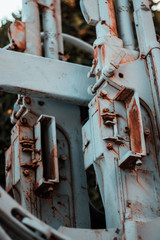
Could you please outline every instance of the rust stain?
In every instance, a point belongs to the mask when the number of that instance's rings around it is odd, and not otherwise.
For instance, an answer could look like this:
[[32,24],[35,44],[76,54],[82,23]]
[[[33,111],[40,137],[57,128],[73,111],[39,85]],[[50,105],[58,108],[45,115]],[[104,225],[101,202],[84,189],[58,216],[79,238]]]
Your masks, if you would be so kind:
[[139,55],[135,56],[132,54],[127,53],[126,56],[124,56],[120,63],[121,64],[123,64],[135,61],[137,58],[138,60]]
[[146,188],[140,183],[138,175],[138,171],[135,169],[133,170],[136,176],[136,179],[138,184],[146,193],[150,195],[150,194]]
[[11,45],[12,44],[9,49],[12,50],[14,50],[22,52],[24,51],[26,47],[25,34],[25,23],[21,22],[22,21],[15,20],[15,22],[11,24],[8,32],[10,41]]
[[99,124],[100,130],[101,128],[101,120],[100,107],[100,102],[98,101],[97,105],[98,103],[98,111],[99,109],[98,114]]
[[141,128],[142,128],[140,120],[140,114],[139,109],[138,107],[135,99],[133,99],[133,102],[131,106],[131,109],[128,109],[129,113],[128,115],[129,120],[129,124],[130,134],[132,145],[132,151],[134,152],[141,153],[142,151],[141,133]]
[[17,30],[22,31],[24,31],[25,27],[24,29],[24,23],[21,22],[17,20],[16,19],[14,23],[13,23]]
[[59,172],[58,167],[58,158],[57,149],[57,145],[55,144],[53,144],[52,155],[52,160],[53,158],[52,163],[53,166],[52,167],[53,175],[54,179],[57,178],[58,174],[58,170]]
[[105,63],[105,54],[106,56],[105,49],[105,45],[104,43],[101,47],[102,55],[102,59],[104,65]]
[[115,12],[114,7],[113,0],[108,0],[104,3],[108,4],[109,12],[110,25],[109,23],[110,27],[111,33],[115,34],[114,35],[118,36],[116,22],[115,16]]
[[98,57],[98,48],[96,46],[94,49],[94,58],[97,59]]
[[119,153],[114,149],[110,150],[113,151],[118,157],[119,155]]
[[143,211],[143,207],[142,203],[141,203],[137,201],[133,203],[132,206],[132,213],[137,215],[144,214]]

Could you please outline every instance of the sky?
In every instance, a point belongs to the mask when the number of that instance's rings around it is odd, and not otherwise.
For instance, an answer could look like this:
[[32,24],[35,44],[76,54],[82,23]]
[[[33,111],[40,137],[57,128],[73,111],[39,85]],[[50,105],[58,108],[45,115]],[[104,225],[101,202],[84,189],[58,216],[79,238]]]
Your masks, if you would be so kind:
[[7,19],[12,20],[13,20],[12,17],[11,13],[13,12],[15,13],[19,11],[17,10],[21,10],[22,6],[22,0],[0,0],[0,24],[1,26],[1,21],[7,18]]

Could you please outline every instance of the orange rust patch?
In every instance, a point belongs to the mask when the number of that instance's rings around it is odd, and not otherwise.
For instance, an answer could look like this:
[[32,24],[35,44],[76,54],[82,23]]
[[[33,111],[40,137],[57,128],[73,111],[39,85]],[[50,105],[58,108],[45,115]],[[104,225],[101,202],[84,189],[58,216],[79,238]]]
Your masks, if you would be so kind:
[[110,25],[110,29],[112,30],[114,35],[118,36],[116,23],[115,16],[115,10],[114,9],[113,0],[107,0],[106,3],[107,4],[108,4],[109,11],[110,21],[111,21],[109,25]]
[[136,100],[134,99],[132,104],[131,109],[127,109],[129,110],[128,119],[129,117],[129,122],[130,134],[132,145],[132,151],[134,152],[141,153],[142,151],[141,133],[141,129],[140,114],[138,107],[136,103]]
[[16,20],[15,21],[14,23],[13,23],[17,30],[22,31],[24,31],[25,30],[24,23],[20,21]]
[[97,59],[98,57],[98,48],[96,46],[94,49],[94,58]]
[[101,47],[102,55],[102,59],[104,65],[105,63],[105,46],[104,43]]

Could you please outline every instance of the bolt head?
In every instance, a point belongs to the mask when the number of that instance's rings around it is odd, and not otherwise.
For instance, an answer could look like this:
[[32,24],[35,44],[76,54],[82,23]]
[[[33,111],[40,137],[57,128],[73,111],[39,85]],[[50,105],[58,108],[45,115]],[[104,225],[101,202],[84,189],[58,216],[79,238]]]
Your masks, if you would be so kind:
[[29,170],[27,170],[27,169],[23,171],[24,176],[29,176],[30,173]]
[[109,109],[107,108],[105,108],[101,111],[103,111],[103,113],[109,112]]
[[107,147],[108,150],[112,150],[113,148],[113,144],[112,143],[108,143],[106,147]]

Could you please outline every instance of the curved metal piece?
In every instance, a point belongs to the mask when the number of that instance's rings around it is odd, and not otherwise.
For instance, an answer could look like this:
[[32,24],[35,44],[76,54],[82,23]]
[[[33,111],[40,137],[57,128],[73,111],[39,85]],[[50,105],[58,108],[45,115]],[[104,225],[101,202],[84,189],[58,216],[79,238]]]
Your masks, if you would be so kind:
[[70,238],[65,236],[54,229],[50,227],[35,217],[21,206],[14,200],[0,187],[0,224],[6,229],[8,233],[16,235],[18,238],[21,237],[21,239],[28,240],[43,240],[41,239],[49,240],[53,239],[58,240],[70,240]]

